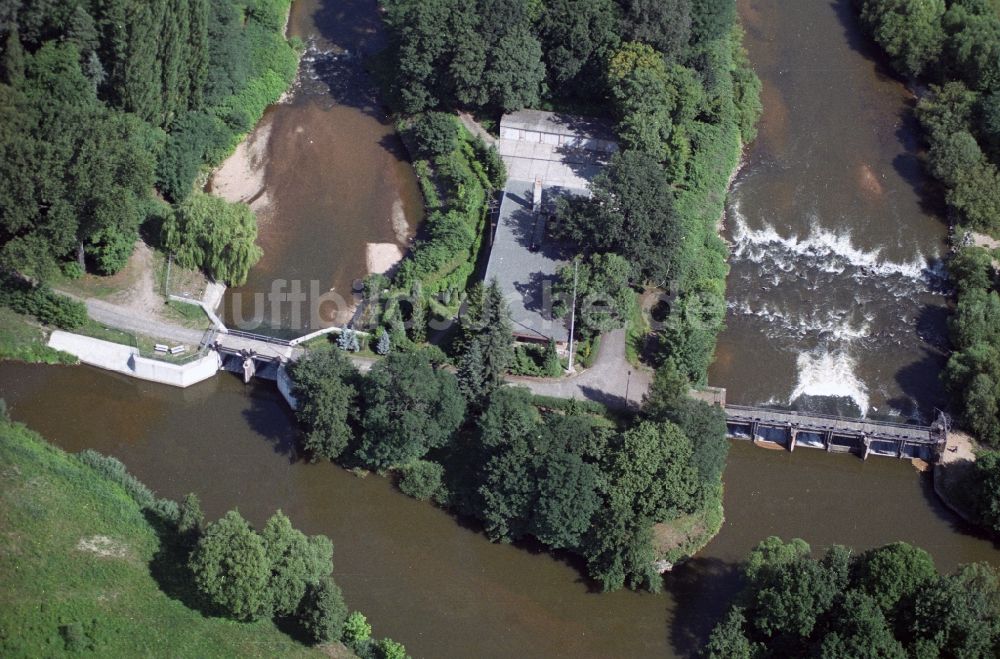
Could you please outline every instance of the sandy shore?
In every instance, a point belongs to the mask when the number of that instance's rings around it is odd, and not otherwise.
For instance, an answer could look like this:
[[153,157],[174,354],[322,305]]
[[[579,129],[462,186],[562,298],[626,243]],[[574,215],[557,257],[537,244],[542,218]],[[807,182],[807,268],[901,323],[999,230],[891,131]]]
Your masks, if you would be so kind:
[[246,202],[256,211],[266,207],[270,202],[265,186],[265,177],[267,149],[271,131],[270,122],[261,122],[247,138],[239,144],[235,151],[212,175],[210,187],[212,193],[231,202]]
[[394,243],[367,243],[366,248],[366,255],[367,269],[369,274],[385,274],[398,264],[403,259],[403,253],[400,247]]

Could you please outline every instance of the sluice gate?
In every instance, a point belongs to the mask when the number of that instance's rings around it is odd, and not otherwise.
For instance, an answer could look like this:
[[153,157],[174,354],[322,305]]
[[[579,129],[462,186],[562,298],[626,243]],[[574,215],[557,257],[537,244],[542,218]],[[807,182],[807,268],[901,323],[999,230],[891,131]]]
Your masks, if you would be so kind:
[[724,409],[730,437],[756,442],[768,442],[785,446],[791,452],[798,446],[823,449],[832,452],[856,452],[866,459],[871,454],[901,458],[935,459],[944,446],[948,429],[948,420],[943,414],[930,426],[913,425],[810,413],[733,405],[726,405]]

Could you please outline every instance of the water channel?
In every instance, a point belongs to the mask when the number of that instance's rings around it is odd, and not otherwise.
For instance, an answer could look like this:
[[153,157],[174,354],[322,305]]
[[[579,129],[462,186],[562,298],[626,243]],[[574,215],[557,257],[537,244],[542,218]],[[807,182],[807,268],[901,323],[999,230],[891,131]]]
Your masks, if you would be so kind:
[[69,451],[93,448],[122,459],[129,469],[161,495],[178,498],[192,490],[200,496],[209,519],[235,506],[257,526],[279,507],[305,532],[329,534],[335,544],[334,575],[351,605],[366,612],[378,632],[403,641],[415,657],[613,657],[670,656],[690,652],[709,631],[726,599],[738,588],[734,566],[757,542],[769,535],[804,538],[818,549],[837,541],[860,549],[902,539],[927,547],[943,570],[978,559],[1000,564],[1000,554],[991,542],[966,533],[933,496],[928,476],[917,473],[909,463],[885,458],[862,460],[803,448],[791,453],[756,448],[747,442],[733,442],[725,477],[726,522],[720,535],[699,555],[667,576],[667,594],[594,593],[575,562],[527,547],[490,544],[481,533],[429,504],[410,500],[376,475],[361,479],[329,463],[307,464],[297,460],[294,449],[295,429],[285,404],[271,385],[246,386],[228,373],[185,390],[150,384],[86,367],[48,367],[1,363],[0,397],[7,401],[13,416]]
[[[942,570],[979,559],[1000,565],[998,547],[964,528],[934,497],[928,478],[903,461],[833,456],[815,450],[773,451],[734,441],[725,474],[726,525],[706,549],[666,577],[666,594],[594,593],[574,560],[531,548],[490,544],[480,532],[428,504],[412,501],[379,477],[359,478],[331,464],[305,464],[296,457],[293,419],[271,384],[245,385],[227,374],[181,391],[89,368],[0,364],[0,393],[14,416],[69,451],[91,448],[116,456],[161,495],[178,498],[194,490],[212,519],[234,506],[258,526],[279,507],[306,532],[328,534],[335,542],[334,573],[351,605],[367,613],[377,632],[401,640],[415,657],[632,657],[685,655],[697,649],[738,584],[734,566],[765,536],[802,537],[818,550],[836,541],[859,550],[897,540],[913,541],[931,552]],[[741,2],[751,56],[765,81],[765,118],[730,207],[729,230],[737,248],[730,285],[733,308],[711,381],[723,381],[738,402],[788,401],[798,389],[807,394],[840,393],[869,407],[923,405],[935,400],[933,334],[939,302],[925,259],[941,254],[944,229],[923,202],[908,95],[869,55],[845,2]],[[337,11],[297,0],[292,32],[305,34],[302,21],[323,21],[362,41],[374,28],[341,19],[357,8],[350,2],[329,2]],[[299,259],[280,254],[257,268],[247,290],[301,266],[330,281],[330,267],[309,262],[326,248],[313,245]],[[323,122],[338,123],[336,102],[316,110],[302,96],[270,113],[278,146],[279,113],[323,112]],[[300,161],[302,187],[289,200],[328,190]],[[364,137],[347,156],[360,164],[371,158],[372,138]],[[342,217],[317,214],[313,225],[340,223]],[[839,365],[841,376],[804,377]],[[770,321],[743,311],[744,305],[771,313]],[[398,166],[380,144],[384,166]],[[364,190],[360,175],[344,190]],[[843,389],[799,384],[831,382]],[[384,223],[381,210],[368,217]]]
[[[258,165],[262,170],[266,200],[255,200],[263,256],[244,285],[227,291],[222,316],[228,323],[264,333],[297,336],[310,329],[349,319],[355,282],[368,274],[368,244],[374,244],[403,252],[423,216],[422,199],[414,173],[363,69],[363,58],[384,46],[375,0],[295,0],[290,16],[288,34],[302,39],[307,45],[298,78],[287,101],[272,106],[250,137],[250,143],[264,141]],[[291,292],[296,285],[307,298],[296,314],[292,302],[270,304],[270,292]],[[272,289],[276,281],[284,289]]]
[[946,252],[946,227],[933,204],[934,196],[919,164],[920,132],[911,112],[915,99],[891,73],[875,47],[861,34],[851,0],[812,0],[805,2],[739,0],[749,56],[763,83],[763,119],[730,198],[726,226],[733,253],[727,289],[729,312],[709,381],[728,388],[729,400],[745,404],[814,405],[843,412],[928,418],[943,399],[939,379],[945,335],[940,257]]

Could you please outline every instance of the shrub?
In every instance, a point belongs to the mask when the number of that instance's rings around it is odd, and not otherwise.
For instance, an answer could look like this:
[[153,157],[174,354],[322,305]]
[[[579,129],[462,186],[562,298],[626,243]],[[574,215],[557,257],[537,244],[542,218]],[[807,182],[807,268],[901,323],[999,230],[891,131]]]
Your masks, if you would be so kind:
[[440,464],[424,460],[417,460],[401,468],[401,478],[399,482],[399,487],[402,492],[418,500],[425,500],[433,496],[440,490],[444,471]]
[[86,449],[75,456],[80,462],[90,467],[101,476],[123,487],[130,497],[142,508],[151,508],[156,501],[156,497],[148,487],[128,472],[124,464],[113,456],[106,456],[94,450]]
[[366,617],[360,611],[354,611],[349,615],[345,621],[341,638],[344,643],[353,648],[369,640],[372,632],[372,627],[367,621]]
[[331,579],[324,579],[317,583],[309,585],[299,607],[298,617],[299,623],[309,638],[315,643],[324,643],[339,640],[342,636],[347,615],[347,607],[340,589]]
[[77,328],[86,323],[88,318],[87,310],[84,303],[56,293],[46,286],[35,286],[13,275],[0,276],[0,304],[22,314],[33,316],[42,323],[69,330]]
[[419,159],[434,159],[449,154],[457,148],[459,135],[459,126],[455,117],[450,114],[438,112],[428,112],[415,118],[410,130],[416,145]]

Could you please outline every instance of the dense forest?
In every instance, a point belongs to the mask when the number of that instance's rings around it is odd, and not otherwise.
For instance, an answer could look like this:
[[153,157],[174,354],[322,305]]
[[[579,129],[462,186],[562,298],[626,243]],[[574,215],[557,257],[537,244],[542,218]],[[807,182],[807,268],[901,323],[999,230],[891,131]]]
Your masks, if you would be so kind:
[[422,499],[431,498],[458,513],[478,520],[492,541],[512,542],[531,536],[552,549],[568,550],[585,558],[590,576],[605,590],[627,586],[657,590],[663,585],[654,565],[658,559],[675,560],[691,552],[692,546],[663,547],[656,541],[657,526],[688,515],[704,521],[703,535],[690,541],[699,545],[716,532],[721,521],[721,477],[728,448],[722,410],[688,397],[688,380],[669,364],[661,370],[640,414],[613,415],[598,404],[534,398],[527,390],[504,385],[503,377],[513,358],[511,324],[502,293],[495,284],[473,295],[474,324],[467,325],[460,340],[462,356],[456,374],[444,368],[445,356],[437,348],[394,347],[364,375],[359,374],[344,353],[351,345],[313,350],[290,368],[306,454],[393,475],[404,493]]
[[295,51],[282,34],[290,0],[52,0],[10,1],[0,4],[0,178],[0,266],[44,282],[60,271],[70,277],[87,270],[110,275],[124,267],[144,226],[152,243],[161,241],[161,225],[170,226],[168,246],[185,266],[202,267],[219,279],[240,283],[259,254],[254,246],[256,224],[244,208],[223,209],[213,217],[214,227],[227,241],[213,243],[195,233],[202,228],[191,221],[206,203],[195,189],[200,174],[223,159],[292,81],[298,64]]
[[821,657],[825,659],[852,657],[904,658],[909,657],[995,657],[1000,650],[1000,577],[994,567],[982,563],[963,565],[954,574],[939,574],[928,552],[899,541],[855,555],[847,548],[837,545],[829,547],[821,559],[811,558],[809,545],[798,539],[785,543],[771,536],[752,550],[742,568],[746,589],[716,628],[702,654],[713,659],[744,659],[772,657]]
[[[435,111],[465,109],[492,121],[503,112],[531,107],[594,115],[610,120],[616,126],[622,150],[593,185],[594,199],[569,201],[559,210],[559,236],[575,243],[591,276],[589,287],[620,304],[610,315],[624,325],[632,298],[622,294],[621,272],[609,255],[617,255],[628,261],[627,284],[635,289],[650,284],[674,293],[668,321],[658,335],[662,362],[669,360],[693,382],[703,382],[723,318],[726,247],[717,234],[729,178],[737,164],[741,144],[752,140],[759,111],[760,84],[743,54],[734,0],[638,0],[530,1],[386,0],[383,4],[392,44],[384,61],[391,62],[388,102],[415,123],[426,123]],[[458,235],[451,229],[439,241],[442,247]],[[596,328],[583,323],[582,333],[593,333]],[[432,282],[441,278],[433,273],[424,277]],[[416,151],[435,153],[433,145]],[[424,254],[437,251],[424,245]]]
[[[903,75],[930,85],[918,102],[916,112],[928,140],[927,167],[940,184],[954,225],[954,254],[949,266],[958,302],[950,326],[953,351],[943,376],[964,424],[983,444],[1000,448],[1000,304],[995,265],[999,254],[986,237],[1000,238],[1000,34],[1000,14],[995,4],[987,0],[964,0],[916,2],[904,0],[863,0],[860,4],[862,24],[888,54],[894,67]],[[997,518],[996,492],[984,491],[984,519],[992,526]]]

